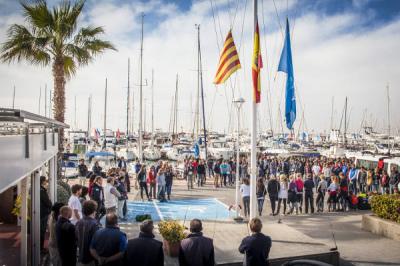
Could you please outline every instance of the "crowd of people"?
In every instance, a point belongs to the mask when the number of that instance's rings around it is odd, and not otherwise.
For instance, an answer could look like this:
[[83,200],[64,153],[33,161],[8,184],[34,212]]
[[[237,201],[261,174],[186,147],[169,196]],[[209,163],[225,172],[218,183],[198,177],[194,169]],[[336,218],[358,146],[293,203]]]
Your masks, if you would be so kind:
[[[52,204],[47,193],[47,180],[43,175],[40,179],[41,209],[41,247],[44,251],[45,234],[47,229],[49,233],[48,251],[53,265],[127,265],[163,265],[164,257],[161,242],[154,239],[153,222],[149,220],[141,224],[139,237],[128,241],[126,234],[119,229],[117,221],[126,221],[128,192],[132,189],[125,159],[120,157],[115,167],[104,173],[96,162],[90,172],[82,159],[79,165],[79,182],[71,186],[71,195],[67,204],[59,203]],[[400,175],[396,167],[386,170],[382,161],[373,169],[357,167],[351,159],[305,158],[292,158],[288,159],[261,155],[257,161],[257,173],[256,192],[259,217],[263,214],[265,198],[269,197],[271,208],[270,216],[303,213],[310,213],[328,211],[346,211],[355,206],[354,197],[376,193],[387,194],[399,193]],[[139,190],[142,201],[158,200],[164,202],[171,199],[172,186],[176,171],[168,162],[160,161],[151,166],[136,161],[134,165],[135,179],[135,187]],[[217,188],[234,186],[236,181],[236,165],[233,159],[203,160],[189,158],[185,160],[183,174],[188,183],[188,188],[192,188],[194,182],[199,187],[205,186],[207,178]],[[180,265],[214,265],[215,261],[212,240],[203,236],[201,221],[194,219],[190,225],[190,232],[181,244]],[[249,223],[253,234],[242,241],[238,251],[247,254],[246,260],[267,259],[271,242],[270,238],[261,234],[261,221],[252,219]],[[249,168],[246,156],[239,161],[239,173],[240,191],[242,195],[243,214],[247,218],[250,214],[250,189]],[[210,256],[208,262],[194,251],[193,241]],[[248,256],[255,251],[257,256]],[[197,255],[200,260],[193,260]],[[257,249],[250,252],[246,249]],[[105,215],[105,222],[101,223]]]
[[[71,266],[78,265],[93,266],[97,265],[118,266],[126,265],[155,266],[164,266],[164,254],[163,243],[155,238],[153,220],[144,220],[140,226],[140,234],[130,240],[118,225],[119,217],[116,207],[107,210],[104,228],[99,222],[97,212],[100,208],[95,200],[89,199],[82,201],[82,187],[79,183],[71,186],[72,194],[67,204],[58,202],[51,206],[47,195],[46,180],[44,176],[41,181],[43,196],[41,207],[47,209],[43,214],[49,215],[48,228],[49,234],[48,252],[52,266]],[[179,265],[186,266],[216,266],[213,239],[203,235],[202,222],[198,219],[193,219],[190,223],[189,231],[185,232],[185,238],[180,242],[179,251]],[[272,243],[271,238],[261,233],[262,225],[261,219],[255,218],[248,223],[252,234],[245,237],[238,248],[239,253],[246,254],[244,265],[267,265],[269,253]]]

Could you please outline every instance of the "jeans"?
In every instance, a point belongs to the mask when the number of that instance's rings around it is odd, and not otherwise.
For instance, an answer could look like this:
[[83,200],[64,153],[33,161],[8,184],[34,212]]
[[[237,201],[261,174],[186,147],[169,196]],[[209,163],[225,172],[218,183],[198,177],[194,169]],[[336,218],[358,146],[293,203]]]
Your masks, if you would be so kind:
[[393,184],[389,184],[389,192],[390,194],[394,194],[394,190],[396,187],[397,186]]
[[229,185],[233,185],[234,183],[234,176],[236,176],[232,173],[231,173],[227,176],[229,176]]
[[305,213],[308,213],[309,205],[311,209],[311,213],[314,213],[314,207],[313,192],[307,192],[306,190],[305,195]]
[[214,176],[214,173],[212,165],[211,167],[208,167],[208,171],[209,177],[212,176]]
[[319,211],[323,212],[324,208],[324,202],[325,192],[318,192],[317,198],[316,201],[317,207],[317,211]]
[[169,200],[170,198],[172,187],[172,182],[171,184],[167,184],[166,187],[166,192]]
[[165,186],[163,185],[158,185],[157,192],[158,190],[158,192],[157,196],[159,200],[164,200],[165,198]]
[[143,199],[143,191],[145,191],[147,198],[148,199],[149,199],[149,195],[148,191],[147,184],[146,182],[141,182],[139,183],[140,187],[140,193],[142,201]]
[[150,183],[150,187],[149,196],[150,198],[154,198],[155,200],[156,196],[156,184],[154,184]]
[[264,201],[265,201],[265,198],[258,198],[257,200],[258,204],[258,208],[259,216],[263,215],[262,214]]
[[243,200],[244,209],[244,213],[245,217],[248,217],[250,214],[250,196],[245,196],[241,199]]
[[356,180],[352,180],[354,181],[350,181],[349,185],[349,189],[351,192],[352,190],[354,194],[357,194],[357,187]]
[[223,173],[222,175],[223,179],[223,183],[225,187],[227,184],[227,180],[228,174],[227,173]]
[[203,186],[205,182],[205,174],[198,174],[197,183],[198,188],[199,186]]
[[297,195],[297,199],[298,205],[300,209],[300,212],[302,212],[303,198],[303,192],[298,192]]

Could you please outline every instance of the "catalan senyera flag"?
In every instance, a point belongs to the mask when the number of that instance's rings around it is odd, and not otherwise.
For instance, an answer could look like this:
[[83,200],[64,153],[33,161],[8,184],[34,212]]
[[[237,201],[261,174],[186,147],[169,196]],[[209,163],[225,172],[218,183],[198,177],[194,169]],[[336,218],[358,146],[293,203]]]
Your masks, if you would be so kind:
[[230,30],[226,38],[220,58],[216,75],[214,81],[215,84],[221,84],[225,82],[235,71],[241,68],[241,66],[236,47],[233,38],[231,30]]
[[254,42],[253,46],[252,69],[253,91],[253,99],[255,103],[259,103],[261,98],[261,92],[260,75],[260,71],[263,66],[261,55],[260,47],[259,28],[257,18],[255,22]]

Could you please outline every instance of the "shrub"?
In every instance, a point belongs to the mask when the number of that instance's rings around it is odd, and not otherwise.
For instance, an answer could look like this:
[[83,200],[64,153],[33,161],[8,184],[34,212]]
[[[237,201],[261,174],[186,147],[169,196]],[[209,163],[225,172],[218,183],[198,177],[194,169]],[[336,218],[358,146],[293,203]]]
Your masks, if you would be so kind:
[[162,221],[158,224],[160,233],[165,240],[171,243],[175,243],[179,242],[183,239],[185,238],[184,232],[185,228],[181,224],[176,221],[172,220],[167,220],[169,221]]
[[57,201],[66,204],[68,204],[68,201],[71,194],[69,193],[68,192],[64,187],[59,184],[57,186]]
[[150,220],[152,219],[150,214],[146,214],[142,215],[137,215],[135,218],[135,219],[137,222],[141,222],[148,219]]
[[379,195],[373,196],[370,202],[372,210],[377,216],[381,218],[391,220],[400,223],[400,195],[396,194],[392,194],[394,195]]
[[62,187],[63,187],[68,194],[68,199],[71,195],[71,189],[70,185],[63,181],[59,180],[58,179],[57,184]]

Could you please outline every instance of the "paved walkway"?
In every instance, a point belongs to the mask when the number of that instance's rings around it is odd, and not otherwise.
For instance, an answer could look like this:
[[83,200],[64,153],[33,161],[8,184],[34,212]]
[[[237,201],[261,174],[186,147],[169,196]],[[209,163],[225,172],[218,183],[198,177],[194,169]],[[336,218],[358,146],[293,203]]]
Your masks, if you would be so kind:
[[[361,218],[363,214],[370,213],[365,211],[342,213],[328,213],[308,215],[288,216],[281,216],[281,223],[277,223],[280,218],[269,216],[271,206],[267,200],[264,207],[264,214],[262,218],[264,225],[263,232],[271,236],[273,240],[273,245],[270,256],[272,258],[301,254],[308,254],[318,252],[324,252],[335,247],[334,235],[338,249],[341,255],[343,265],[400,265],[400,242],[372,234],[361,229]],[[217,263],[226,262],[240,261],[244,258],[237,250],[241,240],[248,233],[246,224],[236,224],[229,220],[216,222],[212,221],[204,222],[204,234],[215,239],[214,240]],[[214,189],[210,180],[204,188],[196,188],[188,191],[184,181],[175,181],[173,188],[173,194],[171,199],[210,198],[216,198],[228,206],[234,204],[235,200],[234,187]],[[129,237],[135,237],[139,230],[137,224],[123,225],[123,230],[127,231]],[[175,259],[167,258],[167,265],[177,265]],[[137,199],[137,192],[130,194],[130,199]],[[161,236],[155,236],[161,240]]]

